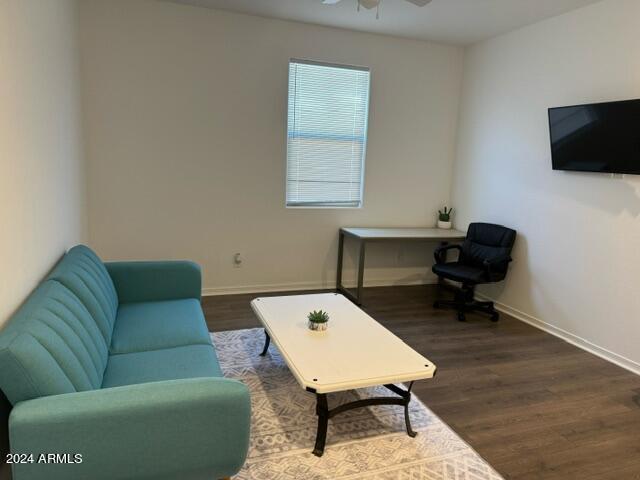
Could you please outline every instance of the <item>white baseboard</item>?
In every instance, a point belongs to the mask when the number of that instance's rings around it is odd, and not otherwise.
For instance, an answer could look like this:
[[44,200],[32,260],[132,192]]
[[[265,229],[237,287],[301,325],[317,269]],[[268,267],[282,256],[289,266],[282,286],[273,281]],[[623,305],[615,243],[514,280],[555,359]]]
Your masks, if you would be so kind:
[[[313,290],[335,289],[335,281],[327,282],[320,282],[309,281],[305,282],[296,282],[273,284],[266,284],[239,286],[209,287],[202,288],[202,296],[208,296],[226,295],[239,294],[288,291]],[[365,281],[365,287],[398,286],[420,285],[435,284],[437,280],[422,279],[406,281],[386,279],[373,279]],[[349,288],[355,288],[355,286],[346,285]]]
[[328,284],[324,284],[321,282],[298,282],[294,283],[266,284],[237,286],[209,287],[202,288],[202,296],[212,296],[269,292],[289,291],[310,290],[319,290],[331,288]]
[[475,293],[479,300],[493,301],[496,309],[517,319],[553,335],[573,345],[619,366],[635,374],[640,375],[640,364],[634,361],[593,343],[585,339],[519,310],[497,301],[483,294]]

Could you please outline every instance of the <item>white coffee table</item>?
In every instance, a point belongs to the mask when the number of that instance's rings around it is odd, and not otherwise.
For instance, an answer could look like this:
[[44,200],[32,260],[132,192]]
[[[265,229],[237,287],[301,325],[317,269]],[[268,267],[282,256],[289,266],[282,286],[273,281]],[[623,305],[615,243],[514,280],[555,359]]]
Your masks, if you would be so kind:
[[[329,419],[338,414],[354,408],[385,404],[404,406],[406,428],[409,436],[416,436],[411,427],[408,408],[411,398],[411,388],[414,381],[434,377],[436,366],[339,293],[319,294],[256,298],[250,304],[265,329],[265,345],[261,355],[266,355],[271,339],[277,347],[300,386],[316,395],[318,424],[314,454],[321,457],[324,450]],[[327,393],[383,385],[398,396],[370,398],[358,400],[328,410]],[[324,331],[310,331],[307,326],[307,316],[310,311],[321,309],[330,315],[328,330]],[[394,384],[410,382],[406,391]]]

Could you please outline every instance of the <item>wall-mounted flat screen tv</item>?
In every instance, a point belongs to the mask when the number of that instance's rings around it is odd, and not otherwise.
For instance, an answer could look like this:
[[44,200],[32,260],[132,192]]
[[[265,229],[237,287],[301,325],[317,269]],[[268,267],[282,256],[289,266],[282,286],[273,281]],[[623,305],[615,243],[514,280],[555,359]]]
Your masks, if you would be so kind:
[[635,174],[640,174],[640,100],[610,102],[553,108],[548,109],[551,143],[552,169],[559,170]]

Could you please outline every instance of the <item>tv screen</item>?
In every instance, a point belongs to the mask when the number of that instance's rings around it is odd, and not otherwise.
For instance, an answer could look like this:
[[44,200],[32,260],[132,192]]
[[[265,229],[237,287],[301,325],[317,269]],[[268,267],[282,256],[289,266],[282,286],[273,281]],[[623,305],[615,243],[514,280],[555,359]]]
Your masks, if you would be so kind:
[[554,108],[548,110],[550,130],[552,161],[552,169],[560,170],[636,174],[640,174],[640,100],[621,101]]

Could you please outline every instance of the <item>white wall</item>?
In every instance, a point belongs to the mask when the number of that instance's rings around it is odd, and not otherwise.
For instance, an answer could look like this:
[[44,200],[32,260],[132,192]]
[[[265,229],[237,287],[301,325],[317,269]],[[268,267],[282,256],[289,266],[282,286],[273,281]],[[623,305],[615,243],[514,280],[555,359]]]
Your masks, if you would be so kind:
[[[407,226],[434,225],[436,209],[449,200],[463,51],[457,48],[153,1],[86,1],[82,1],[83,84],[87,134],[90,243],[107,259],[192,258],[203,265],[205,290],[215,292],[334,285],[338,227],[343,226]],[[372,67],[369,137],[366,168],[364,208],[358,210],[292,209],[284,208],[287,75],[290,56]],[[369,257],[368,283],[410,283],[430,280],[431,248],[407,245],[386,250],[372,247]],[[240,251],[246,260],[242,268],[233,268],[232,255]]]
[[481,291],[502,303],[507,310],[640,372],[640,248],[640,177],[551,171],[547,107],[640,97],[640,3],[636,0],[608,0],[482,43],[469,49],[466,55],[457,160],[454,173],[453,199],[458,211],[458,226],[464,226],[470,221],[484,220],[510,225],[519,232],[511,271],[505,283]]
[[79,96],[79,53],[76,40],[77,11],[75,2],[64,0],[0,0],[0,229],[0,325],[4,322],[57,261],[67,248],[84,240],[84,199]]

